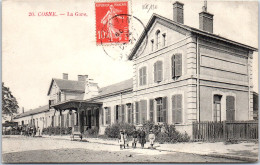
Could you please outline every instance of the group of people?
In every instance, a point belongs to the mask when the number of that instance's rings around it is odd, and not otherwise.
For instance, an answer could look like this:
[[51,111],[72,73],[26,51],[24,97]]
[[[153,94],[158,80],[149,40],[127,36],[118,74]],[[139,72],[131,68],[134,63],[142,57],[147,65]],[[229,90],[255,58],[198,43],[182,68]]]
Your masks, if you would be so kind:
[[22,127],[21,131],[21,135],[28,136],[30,136],[35,137],[35,136],[37,132],[38,130],[39,132],[39,126],[37,130],[36,126],[27,126],[29,125]]
[[[134,127],[134,130],[132,134],[132,148],[136,148],[136,145],[138,141],[141,145],[142,150],[143,149],[145,144],[146,144],[146,134],[143,128],[141,128],[138,132]],[[119,140],[120,148],[121,149],[128,147],[129,147],[129,143],[130,141],[128,136],[125,130],[120,130]],[[153,149],[154,149],[153,144],[154,146],[155,136],[155,135],[151,129],[149,132],[148,138],[150,143],[150,148]]]

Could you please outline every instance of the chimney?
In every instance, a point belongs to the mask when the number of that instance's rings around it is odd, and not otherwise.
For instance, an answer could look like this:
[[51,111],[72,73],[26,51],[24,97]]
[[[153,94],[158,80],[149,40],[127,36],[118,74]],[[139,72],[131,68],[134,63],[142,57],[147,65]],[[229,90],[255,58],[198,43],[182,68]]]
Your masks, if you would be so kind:
[[199,29],[207,32],[213,33],[213,17],[214,15],[212,14],[207,12],[207,1],[204,1],[203,11],[199,13]]
[[184,23],[184,19],[183,8],[184,4],[177,1],[173,3],[173,21],[180,23],[184,24],[182,23]]
[[88,75],[78,75],[78,81],[86,81],[88,77]]
[[63,73],[63,78],[64,80],[68,80],[68,73]]
[[24,113],[24,107],[22,107],[22,113]]

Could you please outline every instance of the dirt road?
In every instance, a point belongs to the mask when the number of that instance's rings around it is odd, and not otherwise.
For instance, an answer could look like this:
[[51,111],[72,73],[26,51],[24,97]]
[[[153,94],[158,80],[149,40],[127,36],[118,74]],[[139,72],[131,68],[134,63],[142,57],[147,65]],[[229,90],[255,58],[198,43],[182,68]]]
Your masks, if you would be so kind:
[[2,137],[2,161],[5,163],[48,163],[73,162],[77,163],[94,162],[151,162],[234,162],[240,162],[240,161],[221,158],[216,158],[205,156],[175,152],[170,152],[154,150],[136,148],[138,149],[128,149],[120,150],[119,146],[75,141],[63,140],[47,138],[38,138],[24,137],[19,136],[15,137]]

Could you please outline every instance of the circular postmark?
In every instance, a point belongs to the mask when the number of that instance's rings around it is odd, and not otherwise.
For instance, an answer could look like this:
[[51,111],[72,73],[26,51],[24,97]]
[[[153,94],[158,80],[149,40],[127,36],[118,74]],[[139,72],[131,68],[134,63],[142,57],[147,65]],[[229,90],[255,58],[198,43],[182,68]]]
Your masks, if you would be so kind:
[[[127,58],[135,47],[136,46],[138,46],[137,50],[138,48],[137,54],[140,56],[146,48],[148,41],[147,31],[145,26],[140,19],[132,15],[126,14],[119,14],[110,18],[103,27],[101,31],[105,34],[101,38],[101,42],[100,42],[105,53],[110,57],[115,60],[127,60]],[[141,43],[137,43],[141,35],[144,36]],[[128,27],[125,26],[127,25]]]

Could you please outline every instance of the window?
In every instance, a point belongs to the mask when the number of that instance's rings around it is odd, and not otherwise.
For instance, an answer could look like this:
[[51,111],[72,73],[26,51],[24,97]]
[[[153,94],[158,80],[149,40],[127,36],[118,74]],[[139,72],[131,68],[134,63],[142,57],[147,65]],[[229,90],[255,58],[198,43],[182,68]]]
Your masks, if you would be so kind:
[[156,61],[158,62],[154,63],[154,82],[161,82],[163,78],[162,73],[163,75],[163,72],[162,61]]
[[213,106],[214,110],[213,115],[214,121],[221,121],[221,100],[222,96],[220,95],[214,95],[214,102],[213,100],[214,108]]
[[150,112],[149,110],[150,114],[149,112],[150,120],[152,123],[154,120],[154,99],[150,99]]
[[135,103],[136,112],[135,110],[136,117],[135,115],[136,119],[136,124],[139,124],[139,115],[140,117],[139,112],[139,104],[140,103],[136,102]]
[[158,97],[160,98],[156,98],[156,104],[157,118],[157,122],[167,122],[167,97]]
[[61,102],[61,92],[59,90],[58,95],[58,102]]
[[120,116],[119,112],[120,106],[118,105],[115,106],[115,111],[114,115],[115,123],[119,122],[119,114]]
[[139,85],[146,85],[146,67],[143,67],[139,69]]
[[163,122],[162,109],[162,98],[158,98],[156,99],[156,103],[157,117],[157,122]]
[[106,124],[111,124],[111,108],[110,107],[106,107],[105,109],[106,117]]
[[182,55],[178,53],[179,54],[174,54],[172,57],[172,78],[176,78],[182,75]]
[[177,123],[182,123],[182,95],[180,94],[176,95],[173,95],[172,98],[172,116],[173,114],[172,119],[173,121],[172,122],[176,124]]
[[164,33],[163,35],[162,33],[163,41],[163,46],[166,46],[166,33]]
[[128,103],[127,106],[128,118],[127,119],[128,123],[133,123],[133,113],[132,104],[130,103]]
[[140,119],[141,117],[140,122],[141,124],[145,123],[147,120],[147,101],[145,100],[141,100],[140,103],[140,110],[141,112]]
[[156,33],[156,49],[159,49],[160,47],[160,41],[161,43],[160,38],[160,30],[157,30]]
[[227,96],[226,99],[226,120],[229,121],[234,121],[235,119],[235,97],[233,96]]
[[153,53],[154,49],[154,40],[151,40],[151,50]]
[[125,122],[125,106],[123,105],[121,105],[121,122]]

